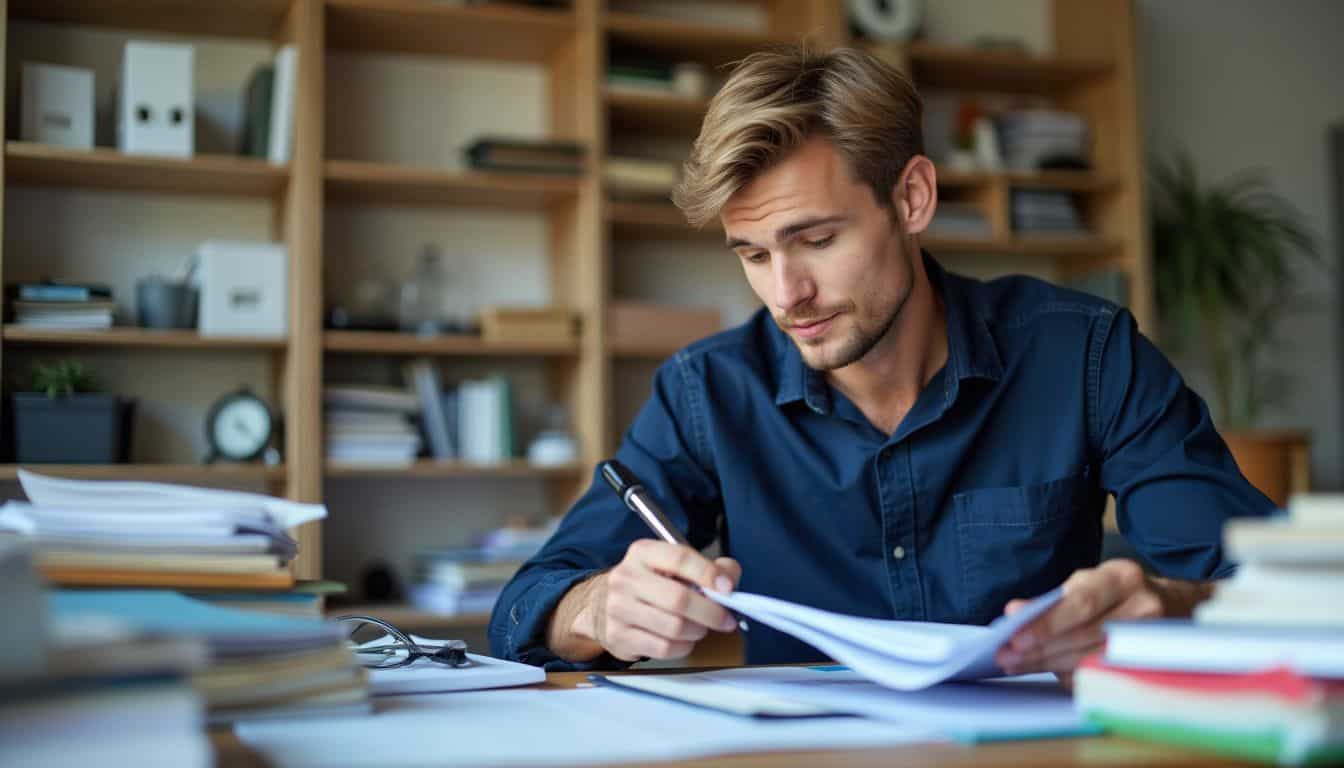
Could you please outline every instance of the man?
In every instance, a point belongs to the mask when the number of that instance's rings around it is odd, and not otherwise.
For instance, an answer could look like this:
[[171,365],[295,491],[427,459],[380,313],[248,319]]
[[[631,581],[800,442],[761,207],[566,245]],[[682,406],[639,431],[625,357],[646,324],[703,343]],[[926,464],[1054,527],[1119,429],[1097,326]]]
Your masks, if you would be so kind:
[[[902,75],[855,49],[818,54],[798,49],[746,58],[711,104],[674,199],[696,227],[717,216],[763,309],[744,325],[689,346],[658,369],[653,393],[616,454],[657,496],[697,549],[717,538],[725,556],[711,561],[694,550],[658,541],[598,479],[544,548],[519,572],[500,598],[489,628],[494,653],[553,669],[603,668],[641,659],[682,657],[710,631],[733,631],[732,618],[694,588],[750,590],[850,615],[981,624],[1062,583],[1066,597],[1001,649],[997,660],[1011,673],[1048,670],[1067,680],[1081,657],[1101,647],[1101,622],[1115,618],[1185,615],[1232,566],[1220,554],[1221,527],[1228,516],[1267,514],[1273,505],[1245,481],[1210,421],[1207,409],[1121,307],[1020,276],[983,283],[947,273],[918,244],[937,208],[936,170],[922,152],[920,98]],[[744,638],[752,664],[818,659],[815,649],[757,624]],[[1116,496],[1120,528],[1160,576],[1149,576],[1132,560],[1099,561],[1104,499]]]

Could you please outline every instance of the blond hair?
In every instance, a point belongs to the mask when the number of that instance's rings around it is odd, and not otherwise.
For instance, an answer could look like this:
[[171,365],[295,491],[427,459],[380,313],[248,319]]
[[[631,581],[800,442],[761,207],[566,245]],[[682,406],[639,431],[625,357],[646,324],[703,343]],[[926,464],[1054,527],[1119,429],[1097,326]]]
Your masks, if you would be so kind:
[[819,134],[830,140],[849,163],[856,178],[871,188],[880,206],[891,207],[890,194],[909,158],[923,153],[922,100],[907,77],[864,51],[843,47],[821,54],[802,45],[752,54],[740,62],[710,105],[672,200],[697,229],[716,216],[735,192],[810,138]]

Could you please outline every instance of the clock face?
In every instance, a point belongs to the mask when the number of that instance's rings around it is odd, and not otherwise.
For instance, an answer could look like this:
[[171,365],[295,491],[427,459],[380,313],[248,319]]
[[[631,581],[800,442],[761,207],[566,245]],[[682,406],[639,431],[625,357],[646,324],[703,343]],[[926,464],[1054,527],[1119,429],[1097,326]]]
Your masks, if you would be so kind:
[[261,401],[249,395],[235,396],[222,404],[215,413],[210,428],[211,441],[216,451],[225,458],[238,460],[255,458],[263,449],[270,439],[272,428],[272,419],[269,411]]

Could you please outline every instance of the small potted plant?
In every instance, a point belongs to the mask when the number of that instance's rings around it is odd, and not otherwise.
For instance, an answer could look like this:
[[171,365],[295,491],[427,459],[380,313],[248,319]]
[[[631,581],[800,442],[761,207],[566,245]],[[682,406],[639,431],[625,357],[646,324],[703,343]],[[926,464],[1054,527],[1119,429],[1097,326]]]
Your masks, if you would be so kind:
[[1295,253],[1306,257],[1308,263],[1321,264],[1315,241],[1299,214],[1285,199],[1273,192],[1262,175],[1251,170],[1210,185],[1202,184],[1188,155],[1178,154],[1168,163],[1152,163],[1155,271],[1158,301],[1172,341],[1201,355],[1211,373],[1213,418],[1246,477],[1281,506],[1301,480],[1296,474],[1305,473],[1309,439],[1304,431],[1259,429],[1263,408],[1285,394],[1283,377],[1267,362],[1268,353],[1282,341],[1276,335],[1277,323],[1289,312],[1306,304],[1296,292]]
[[125,463],[129,457],[133,401],[109,394],[98,393],[96,378],[78,361],[61,361],[51,365],[37,364],[33,368],[32,392],[15,393],[12,398],[15,429],[15,452],[18,463]]

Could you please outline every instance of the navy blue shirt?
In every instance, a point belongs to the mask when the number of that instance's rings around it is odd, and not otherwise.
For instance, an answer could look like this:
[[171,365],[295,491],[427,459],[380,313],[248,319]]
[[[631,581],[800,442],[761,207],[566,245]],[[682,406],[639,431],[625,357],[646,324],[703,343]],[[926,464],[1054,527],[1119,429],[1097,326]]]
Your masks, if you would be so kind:
[[[1040,595],[1099,559],[1106,494],[1116,496],[1119,529],[1158,573],[1185,579],[1215,579],[1231,572],[1219,546],[1224,519],[1271,513],[1274,505],[1242,477],[1202,401],[1136,326],[1131,313],[1099,299],[1021,276],[982,282],[951,274],[926,257],[927,272],[945,307],[949,356],[892,435],[875,428],[852,402],[804,364],[797,348],[763,309],[744,325],[693,344],[659,367],[650,397],[616,454],[650,488],[697,548],[719,538],[723,552],[742,563],[741,589],[862,617],[984,624],[1001,614],[1008,599]],[[545,547],[510,582],[494,610],[489,631],[493,654],[557,670],[620,666],[607,654],[586,664],[568,664],[545,648],[546,622],[571,585],[620,561],[630,543],[651,533],[597,476]],[[758,623],[744,637],[748,663],[798,662],[821,658],[813,648]]]

